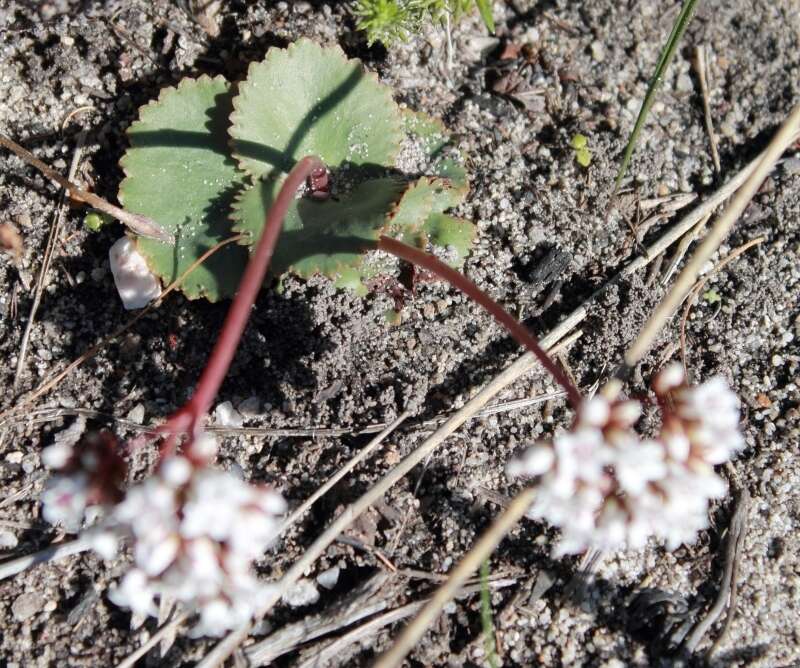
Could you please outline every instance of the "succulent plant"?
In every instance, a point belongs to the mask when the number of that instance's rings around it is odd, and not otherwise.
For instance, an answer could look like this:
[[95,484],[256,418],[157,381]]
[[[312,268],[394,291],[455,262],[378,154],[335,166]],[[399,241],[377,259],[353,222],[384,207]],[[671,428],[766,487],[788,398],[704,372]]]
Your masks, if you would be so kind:
[[320,188],[309,187],[307,195],[296,199],[290,208],[270,268],[274,275],[291,272],[305,278],[320,273],[336,281],[336,285],[365,294],[364,280],[387,270],[387,265],[372,253],[382,233],[425,248],[429,244],[454,267],[463,263],[475,235],[475,226],[445,213],[462,202],[468,191],[468,179],[460,157],[442,123],[424,114],[403,109],[392,99],[391,90],[336,47],[326,48],[304,38],[285,49],[271,49],[263,61],[251,64],[246,79],[235,88],[221,77],[188,79],[162,91],[158,99],[143,107],[128,132],[131,146],[120,163],[126,175],[118,195],[126,209],[152,218],[176,239],[174,245],[135,235],[135,243],[153,272],[167,283],[177,278],[208,249],[237,232],[241,243],[227,245],[189,274],[180,287],[189,298],[204,297],[213,301],[233,295],[246,263],[248,250],[259,238],[267,213],[291,168],[305,155],[319,155],[328,171],[318,175]]

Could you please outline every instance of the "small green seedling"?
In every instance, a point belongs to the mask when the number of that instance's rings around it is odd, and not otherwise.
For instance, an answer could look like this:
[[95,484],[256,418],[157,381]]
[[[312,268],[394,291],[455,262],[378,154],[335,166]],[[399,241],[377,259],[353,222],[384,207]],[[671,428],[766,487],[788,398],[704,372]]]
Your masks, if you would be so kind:
[[84,225],[90,232],[98,232],[106,225],[114,220],[111,216],[102,212],[91,210],[84,218]]
[[144,107],[128,132],[131,146],[120,163],[126,175],[118,194],[126,209],[150,217],[175,236],[175,245],[137,236],[136,243],[152,271],[167,284],[183,274],[203,253],[234,233],[240,235],[240,244],[229,244],[187,275],[180,287],[187,296],[215,301],[232,295],[283,183],[296,162],[305,155],[318,155],[325,166],[308,179],[306,195],[292,201],[269,269],[277,277],[289,272],[306,278],[319,273],[361,296],[367,292],[364,281],[393,270],[385,256],[372,252],[383,234],[423,247],[440,247],[439,254],[455,267],[463,263],[475,236],[475,225],[446,213],[461,203],[468,193],[468,181],[461,157],[441,122],[424,114],[399,108],[390,90],[337,47],[325,48],[305,38],[284,49],[272,48],[263,61],[251,64],[246,79],[234,87],[221,77],[185,79],[176,87],[163,89],[158,99]]
[[588,147],[588,140],[586,136],[582,134],[575,134],[571,139],[570,144],[575,152],[575,159],[578,164],[585,168],[590,166],[592,158],[592,154]]
[[702,296],[705,301],[710,305],[718,303],[722,301],[722,297],[716,290],[712,288],[705,292]]
[[457,20],[474,7],[478,8],[481,17],[489,32],[494,33],[495,27],[490,0],[358,0],[354,3],[353,12],[358,18],[357,29],[366,32],[369,45],[379,41],[387,46],[399,41],[407,41],[411,36],[419,33],[425,24],[444,24],[448,19]]

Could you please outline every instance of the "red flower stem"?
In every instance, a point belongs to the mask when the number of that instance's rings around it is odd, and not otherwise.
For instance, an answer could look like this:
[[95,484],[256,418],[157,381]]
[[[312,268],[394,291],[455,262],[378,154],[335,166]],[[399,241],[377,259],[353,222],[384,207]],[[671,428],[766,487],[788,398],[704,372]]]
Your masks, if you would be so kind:
[[486,310],[502,325],[507,329],[514,339],[533,353],[542,365],[565,390],[571,404],[577,409],[582,399],[579,390],[574,386],[565,373],[547,354],[526,328],[476,285],[462,274],[430,254],[386,236],[381,236],[378,243],[378,249],[391,254],[416,266],[428,270],[458,289]]
[[299,188],[316,169],[324,168],[323,164],[317,157],[309,156],[299,161],[288,175],[275,201],[267,214],[264,229],[255,251],[248,264],[221,331],[191,399],[158,429],[158,433],[168,436],[162,448],[162,456],[171,453],[177,445],[177,433],[188,433],[189,439],[184,447],[188,450],[202,428],[202,419],[208,412],[227,373],[250,315],[254,303],[263,283],[286,214]]

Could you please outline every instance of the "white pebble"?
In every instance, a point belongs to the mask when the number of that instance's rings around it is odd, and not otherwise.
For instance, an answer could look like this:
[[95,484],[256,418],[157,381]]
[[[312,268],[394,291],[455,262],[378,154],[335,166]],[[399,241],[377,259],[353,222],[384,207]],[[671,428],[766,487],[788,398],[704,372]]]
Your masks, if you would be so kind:
[[333,589],[337,584],[340,573],[340,567],[332,567],[318,574],[316,580],[320,585],[326,589]]
[[18,544],[18,538],[11,532],[7,530],[2,530],[0,533],[0,548],[5,549],[11,549],[15,548]]
[[292,607],[300,607],[316,603],[320,597],[319,593],[315,585],[308,579],[301,579],[290,588],[282,597],[283,602]]
[[215,420],[216,424],[226,427],[243,427],[243,420],[242,416],[238,411],[234,409],[230,401],[225,401],[217,406],[214,412]]
[[161,295],[161,287],[157,278],[149,269],[143,256],[137,251],[133,242],[127,237],[123,237],[113,244],[109,252],[110,266],[118,292],[126,310],[133,310],[142,308]]
[[127,420],[134,422],[138,424],[142,424],[144,420],[145,414],[145,410],[144,405],[140,403],[135,406],[130,410],[126,416]]

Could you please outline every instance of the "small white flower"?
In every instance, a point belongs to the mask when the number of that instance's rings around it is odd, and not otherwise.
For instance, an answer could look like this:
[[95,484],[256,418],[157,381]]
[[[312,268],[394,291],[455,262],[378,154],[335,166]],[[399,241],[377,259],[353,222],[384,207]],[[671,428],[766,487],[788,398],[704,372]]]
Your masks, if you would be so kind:
[[608,400],[599,395],[598,395],[584,401],[579,411],[579,422],[588,426],[600,428],[604,426],[608,421],[611,414],[611,408]]
[[553,447],[555,454],[555,474],[552,482],[557,492],[565,496],[572,494],[579,482],[597,484],[604,478],[604,467],[612,461],[612,454],[605,441],[602,433],[599,429],[580,428],[573,432],[566,432],[556,435],[553,442]]
[[641,404],[637,401],[633,400],[627,400],[618,402],[613,405],[610,418],[619,426],[628,428],[633,426],[641,416],[642,410]]
[[73,449],[71,445],[57,442],[41,451],[41,457],[42,463],[49,468],[55,470],[63,468],[68,462],[73,455]]
[[174,456],[165,461],[162,467],[161,474],[167,484],[173,487],[178,487],[186,483],[190,478],[192,474],[192,466],[186,458],[178,456]]
[[119,537],[116,532],[99,527],[92,527],[84,533],[84,537],[88,540],[91,547],[97,553],[105,560],[113,560],[117,555],[119,544]]
[[109,599],[118,606],[130,608],[135,614],[155,616],[159,613],[154,601],[155,593],[150,586],[148,577],[143,571],[134,568],[126,573],[118,586],[109,591]]
[[45,488],[41,495],[42,515],[46,521],[52,524],[61,524],[68,533],[75,533],[80,529],[87,505],[89,489],[88,484],[88,476],[80,471],[72,474],[54,475],[49,478],[45,484]]
[[555,461],[555,455],[551,446],[543,444],[536,444],[525,451],[521,458],[512,460],[508,464],[506,468],[508,475],[512,477],[535,477],[543,474],[551,469]]
[[214,435],[208,432],[204,432],[196,438],[192,446],[192,451],[195,456],[204,460],[205,461],[210,461],[216,456],[218,449],[218,443]]
[[656,376],[652,384],[653,390],[660,396],[665,395],[672,390],[684,384],[685,380],[684,370],[680,363],[674,362],[663,368]]
[[650,482],[657,481],[664,477],[667,467],[665,460],[664,445],[654,440],[641,441],[630,433],[628,438],[623,442],[618,443],[614,451],[615,458],[613,462],[614,472],[622,491],[635,496],[641,494]]
[[715,377],[696,387],[689,387],[679,393],[679,400],[675,410],[676,414],[689,423],[687,430],[691,441],[700,450],[700,455],[709,463],[715,465],[729,460],[733,454],[744,448],[744,440],[739,430],[739,400],[721,377]]

